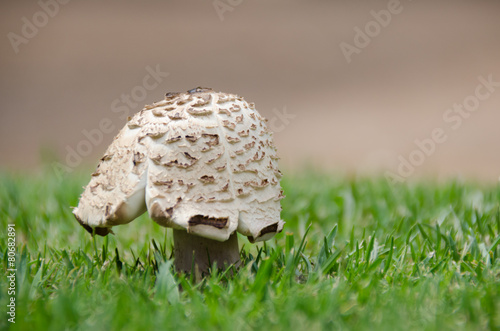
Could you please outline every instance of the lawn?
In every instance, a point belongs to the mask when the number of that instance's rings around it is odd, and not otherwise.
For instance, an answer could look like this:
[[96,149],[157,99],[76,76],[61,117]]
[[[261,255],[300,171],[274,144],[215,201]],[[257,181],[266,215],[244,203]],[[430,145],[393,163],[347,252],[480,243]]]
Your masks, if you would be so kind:
[[[265,244],[252,245],[243,236],[239,238],[243,265],[237,274],[214,270],[211,276],[200,281],[174,273],[172,265],[172,234],[143,215],[131,224],[114,228],[115,235],[93,239],[74,219],[69,206],[76,206],[83,185],[88,182],[90,171],[71,175],[60,180],[49,170],[38,174],[0,173],[0,208],[2,269],[5,275],[0,282],[0,303],[3,308],[0,329],[23,330],[285,330],[500,330],[500,185],[487,185],[453,180],[444,182],[422,181],[393,185],[382,178],[356,178],[338,175],[317,174],[306,170],[300,174],[286,174],[282,182],[286,195],[282,203],[282,218],[286,222],[284,231]],[[16,239],[16,307],[15,324],[8,322],[8,248],[7,223],[15,223]]]

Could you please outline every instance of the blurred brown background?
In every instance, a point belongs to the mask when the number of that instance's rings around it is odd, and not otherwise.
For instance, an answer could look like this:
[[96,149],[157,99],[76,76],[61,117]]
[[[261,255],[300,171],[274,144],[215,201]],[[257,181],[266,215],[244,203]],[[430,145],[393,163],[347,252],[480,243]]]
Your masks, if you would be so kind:
[[[184,91],[201,85],[236,94],[256,103],[257,109],[273,123],[282,166],[289,169],[310,163],[338,171],[355,172],[391,171],[396,174],[404,159],[408,161],[412,154],[416,165],[412,171],[405,170],[408,176],[460,176],[497,181],[500,174],[500,108],[500,86],[476,105],[477,109],[451,121],[443,118],[448,109],[473,97],[481,76],[500,83],[500,1],[407,1],[312,1],[228,0],[206,1],[70,1],[66,4],[51,0],[42,0],[43,5],[35,1],[1,1],[1,51],[0,168],[33,169],[40,165],[43,150],[52,150],[62,165],[72,167],[95,165],[109,143],[125,122],[119,115],[126,110],[133,114],[145,104],[160,100],[166,91]],[[447,138],[421,160],[415,140],[428,141],[434,129],[441,129]],[[347,60],[340,45],[355,45],[358,28],[371,34],[368,45],[361,47]],[[155,87],[151,88],[155,80],[148,80],[149,91],[144,86],[144,78],[156,67],[162,72]],[[102,141],[90,144],[83,131],[102,133]],[[114,129],[106,134],[99,126],[103,119],[109,119]],[[377,23],[372,11],[387,21]],[[132,95],[128,105],[124,102],[121,95]],[[396,13],[387,18],[390,6]]]

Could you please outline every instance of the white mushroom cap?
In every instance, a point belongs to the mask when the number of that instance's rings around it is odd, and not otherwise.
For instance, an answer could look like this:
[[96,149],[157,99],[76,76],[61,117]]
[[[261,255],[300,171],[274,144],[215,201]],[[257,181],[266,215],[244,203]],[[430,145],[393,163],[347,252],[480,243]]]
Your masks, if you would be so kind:
[[106,235],[112,226],[128,223],[140,215],[147,209],[151,218],[160,225],[177,229],[185,229],[189,233],[224,242],[236,230],[253,241],[267,240],[282,230],[284,222],[280,218],[282,191],[279,182],[282,174],[278,171],[276,150],[264,119],[255,109],[254,105],[235,95],[215,92],[211,89],[197,88],[184,93],[167,93],[164,100],[148,106],[131,118],[109,147],[82,195],[78,206],[73,212],[80,223],[90,232],[94,227],[97,234]]

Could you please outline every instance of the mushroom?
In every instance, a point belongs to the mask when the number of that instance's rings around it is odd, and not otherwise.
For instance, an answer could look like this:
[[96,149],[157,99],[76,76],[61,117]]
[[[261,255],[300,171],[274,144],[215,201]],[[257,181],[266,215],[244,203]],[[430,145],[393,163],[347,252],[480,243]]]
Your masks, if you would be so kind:
[[248,237],[250,242],[266,241],[282,230],[284,222],[280,218],[280,201],[284,196],[279,183],[281,176],[277,163],[277,151],[263,117],[258,113],[253,104],[236,95],[213,91],[208,88],[196,88],[184,93],[167,93],[164,100],[145,107],[142,111],[133,116],[115,138],[98,165],[73,212],[79,223],[90,233],[104,236],[110,233],[113,226],[129,223],[147,210],[151,218],[160,225],[173,228],[175,267],[179,272],[190,272],[195,264],[200,272],[206,273],[215,261],[219,267],[239,264],[240,259],[236,231]]

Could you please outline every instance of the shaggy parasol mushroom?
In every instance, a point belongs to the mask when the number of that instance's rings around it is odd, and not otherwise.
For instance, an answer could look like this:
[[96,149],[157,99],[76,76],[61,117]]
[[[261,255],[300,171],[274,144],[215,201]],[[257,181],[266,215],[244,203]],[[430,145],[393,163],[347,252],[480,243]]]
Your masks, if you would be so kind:
[[197,88],[184,93],[167,93],[164,100],[147,106],[129,120],[127,124],[113,140],[81,196],[78,206],[73,212],[79,223],[89,232],[104,236],[111,232],[111,226],[129,223],[147,210],[151,218],[162,226],[173,228],[175,264],[177,271],[191,272],[194,263],[201,272],[206,272],[214,261],[219,267],[239,263],[239,252],[236,231],[248,237],[251,242],[268,240],[282,230],[284,222],[280,218],[280,200],[284,197],[279,182],[281,175],[277,165],[276,149],[264,119],[255,109],[253,104],[236,95],[219,92],[206,88]]

